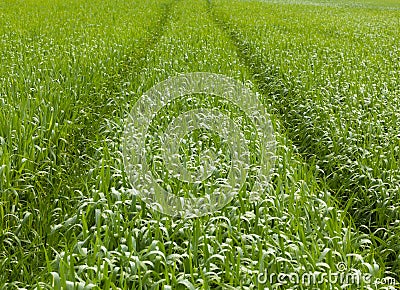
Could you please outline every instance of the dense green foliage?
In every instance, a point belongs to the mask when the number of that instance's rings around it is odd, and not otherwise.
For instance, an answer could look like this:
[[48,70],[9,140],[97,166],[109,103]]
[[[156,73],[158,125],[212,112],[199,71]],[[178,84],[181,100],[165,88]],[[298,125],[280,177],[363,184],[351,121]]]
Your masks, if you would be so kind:
[[[400,252],[399,195],[400,183],[399,156],[400,68],[399,25],[400,13],[398,1],[372,2],[356,5],[344,0],[333,3],[321,1],[255,1],[157,0],[135,1],[115,0],[23,1],[5,0],[0,5],[0,104],[0,289],[40,288],[45,289],[260,289],[279,285],[278,281],[260,283],[259,275],[269,273],[339,272],[338,265],[372,275],[376,278],[396,277]],[[198,71],[220,73],[242,81],[251,89],[258,92],[273,120],[277,143],[277,163],[268,188],[259,201],[251,202],[246,191],[221,210],[201,218],[187,220],[169,217],[150,210],[131,192],[122,163],[121,140],[126,115],[136,100],[153,85],[173,75]],[[348,285],[352,289],[375,289],[374,284]],[[318,284],[320,289],[337,289],[344,284]],[[295,285],[292,289],[309,289],[310,285]]]
[[[257,78],[288,130],[288,135],[308,158],[315,158],[317,166],[323,171],[322,177],[329,188],[341,202],[342,207],[348,207],[356,223],[364,232],[371,233],[380,249],[380,255],[393,265],[395,271],[400,272],[399,256],[400,218],[399,204],[400,200],[400,145],[399,138],[400,116],[400,67],[399,24],[400,10],[384,11],[385,7],[369,10],[344,6],[332,7],[309,6],[305,9],[298,5],[261,4],[256,2],[235,4],[221,2],[218,14],[245,56]],[[295,20],[286,20],[295,15]]]

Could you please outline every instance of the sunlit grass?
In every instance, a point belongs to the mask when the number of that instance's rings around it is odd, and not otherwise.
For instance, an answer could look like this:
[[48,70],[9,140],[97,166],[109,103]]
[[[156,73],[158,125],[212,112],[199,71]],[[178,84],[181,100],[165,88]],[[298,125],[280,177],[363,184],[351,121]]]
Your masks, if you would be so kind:
[[361,230],[371,234],[380,249],[380,254],[394,273],[398,273],[399,201],[400,177],[399,164],[399,95],[400,91],[399,74],[399,29],[398,22],[400,11],[383,11],[369,7],[364,9],[343,7],[335,8],[327,6],[305,8],[297,5],[292,6],[254,2],[249,3],[216,1],[218,13],[244,53],[250,60],[250,64],[259,82],[269,94],[275,110],[281,115],[290,137],[299,147],[304,156],[316,159],[328,188],[334,192],[344,208],[349,207],[352,216]]
[[144,3],[134,2],[121,2],[116,6],[114,1],[93,1],[86,3],[79,1],[31,1],[25,2],[3,1],[0,6],[2,17],[0,48],[2,52],[0,71],[0,145],[0,189],[1,193],[0,214],[1,226],[0,281],[11,283],[37,283],[39,274],[45,271],[46,259],[53,259],[56,250],[64,247],[68,240],[64,233],[52,231],[52,227],[63,222],[75,208],[75,198],[86,193],[92,182],[87,182],[85,178],[92,165],[95,152],[94,143],[103,140],[99,135],[99,120],[105,111],[111,113],[119,98],[114,88],[121,79],[119,75],[131,58],[138,55],[151,37],[163,16],[163,2],[153,1]]
[[[395,246],[394,229],[398,210],[396,201],[389,200],[396,195],[398,163],[398,140],[393,137],[398,127],[398,63],[394,60],[398,52],[396,14],[392,11],[382,16],[375,11],[337,10],[328,7],[303,10],[286,6],[217,1],[79,1],[31,1],[22,2],[6,1],[0,5],[1,25],[0,110],[0,289],[40,288],[49,289],[260,289],[273,286],[268,283],[261,285],[257,279],[258,274],[324,271],[337,272],[338,263],[381,278],[388,275],[387,256],[372,234],[357,232],[346,211],[367,221],[376,208],[388,214],[365,224],[373,228],[394,222],[381,244]],[[188,220],[172,218],[150,210],[132,193],[124,171],[121,144],[125,118],[137,99],[155,84],[177,74],[197,71],[220,73],[242,81],[251,89],[261,93],[260,98],[271,114],[277,141],[277,162],[268,187],[256,202],[250,200],[245,190],[223,209],[202,218]],[[181,107],[172,102],[168,110],[160,111],[154,121],[176,115]],[[191,142],[187,147],[180,148],[184,157],[192,156],[195,146]],[[211,134],[208,145],[221,150],[219,138]],[[346,200],[353,193],[357,193],[349,206],[336,203],[336,199]],[[319,285],[321,289],[340,288],[339,283]],[[351,285],[352,289],[370,289],[368,285]],[[196,132],[193,142],[206,137]],[[291,285],[297,289],[310,289],[305,285]]]

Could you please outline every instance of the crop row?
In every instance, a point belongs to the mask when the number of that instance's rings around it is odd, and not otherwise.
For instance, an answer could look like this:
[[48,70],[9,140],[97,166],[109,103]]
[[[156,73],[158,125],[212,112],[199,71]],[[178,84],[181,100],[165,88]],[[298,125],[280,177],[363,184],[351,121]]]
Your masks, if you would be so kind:
[[76,206],[75,198],[81,196],[90,185],[85,178],[98,142],[99,118],[117,104],[113,88],[120,80],[125,64],[140,54],[158,28],[163,15],[165,1],[124,1],[92,1],[87,3],[80,1],[3,1],[0,7],[0,45],[1,55],[0,78],[0,267],[0,286],[7,281],[6,288],[17,287],[40,281],[37,276],[45,270],[46,259],[54,257],[54,250],[62,248],[68,241],[62,232],[53,232],[52,228],[67,219]]
[[370,233],[380,252],[395,273],[398,269],[399,239],[400,145],[399,141],[400,109],[399,95],[400,91],[399,28],[398,24],[399,14],[397,10],[387,11],[380,7],[371,8],[342,6],[334,7],[324,5],[312,6],[300,2],[296,5],[235,1],[213,1],[216,16],[228,32],[246,59],[266,97],[265,102],[273,104],[274,111],[281,117],[289,136],[295,143],[306,160],[315,160],[320,170],[319,178],[323,180],[344,208],[348,208],[356,223],[363,232]]

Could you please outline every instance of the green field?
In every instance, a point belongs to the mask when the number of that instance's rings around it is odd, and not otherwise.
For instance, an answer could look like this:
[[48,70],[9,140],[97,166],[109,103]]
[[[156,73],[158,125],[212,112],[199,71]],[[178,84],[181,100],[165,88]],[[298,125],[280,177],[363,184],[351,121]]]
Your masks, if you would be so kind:
[[[400,282],[400,0],[273,0],[269,1],[235,0],[2,0],[0,7],[0,289],[399,289]],[[171,217],[150,209],[132,190],[124,164],[122,142],[127,115],[140,97],[156,84],[171,77],[192,72],[206,72],[226,75],[241,82],[258,95],[272,121],[276,143],[276,162],[268,183],[256,201],[249,198],[249,182],[231,202],[219,210],[198,218]],[[180,104],[173,103],[158,113],[155,123],[161,124],[180,113]],[[240,117],[240,112],[213,100],[193,96],[208,106],[211,102],[221,111]],[[209,138],[204,144],[224,148],[218,134],[199,134],[194,139]],[[151,163],[156,168],[160,150],[154,145]],[[312,282],[301,280],[310,272],[320,276]],[[166,178],[162,181],[170,188],[181,186]],[[320,274],[342,274],[332,280]],[[190,157],[196,151],[190,146],[185,154]],[[256,156],[259,149],[256,144],[250,148]],[[156,137],[158,126],[150,132]]]

